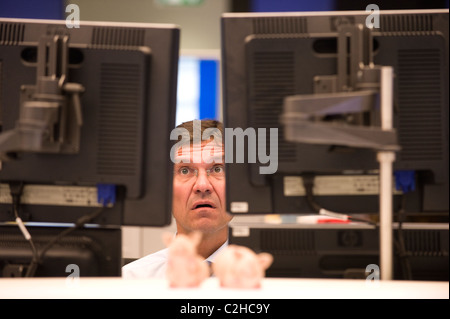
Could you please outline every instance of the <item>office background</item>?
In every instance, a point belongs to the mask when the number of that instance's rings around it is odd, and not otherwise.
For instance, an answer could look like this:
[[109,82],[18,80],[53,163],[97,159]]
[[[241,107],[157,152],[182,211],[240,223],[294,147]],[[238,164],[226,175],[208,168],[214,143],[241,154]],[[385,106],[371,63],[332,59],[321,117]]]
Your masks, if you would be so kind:
[[[178,82],[177,116],[176,124],[196,118],[202,119],[209,118],[221,119],[220,66],[220,17],[222,13],[227,12],[316,11],[352,10],[364,10],[368,4],[375,3],[382,9],[446,8],[450,6],[448,0],[402,0],[396,1],[374,0],[367,1],[355,0],[318,0],[314,1],[294,0],[133,0],[126,1],[113,0],[0,0],[0,16],[13,18],[66,19],[65,7],[69,4],[77,4],[80,9],[80,21],[112,21],[158,23],[172,23],[181,26],[180,60]],[[163,228],[141,227],[123,227],[123,257],[127,259],[139,258],[163,247],[161,237],[163,232],[176,230],[173,222],[170,226]]]

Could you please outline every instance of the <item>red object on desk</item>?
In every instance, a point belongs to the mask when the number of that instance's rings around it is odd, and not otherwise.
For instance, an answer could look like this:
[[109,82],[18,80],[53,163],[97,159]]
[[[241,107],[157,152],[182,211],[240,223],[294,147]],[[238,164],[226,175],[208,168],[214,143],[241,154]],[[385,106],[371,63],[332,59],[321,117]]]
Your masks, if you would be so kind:
[[318,219],[317,222],[319,224],[331,223],[342,224],[347,224],[352,222],[350,220],[336,219]]

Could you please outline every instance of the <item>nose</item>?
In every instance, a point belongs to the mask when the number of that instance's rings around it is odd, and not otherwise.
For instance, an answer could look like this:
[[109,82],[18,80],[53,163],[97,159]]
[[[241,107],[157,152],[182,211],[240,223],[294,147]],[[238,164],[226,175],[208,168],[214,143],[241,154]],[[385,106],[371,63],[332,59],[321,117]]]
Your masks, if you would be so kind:
[[201,194],[205,193],[206,194],[210,194],[212,191],[212,186],[209,179],[207,172],[203,169],[202,169],[198,171],[198,174],[194,184],[193,191],[197,194]]

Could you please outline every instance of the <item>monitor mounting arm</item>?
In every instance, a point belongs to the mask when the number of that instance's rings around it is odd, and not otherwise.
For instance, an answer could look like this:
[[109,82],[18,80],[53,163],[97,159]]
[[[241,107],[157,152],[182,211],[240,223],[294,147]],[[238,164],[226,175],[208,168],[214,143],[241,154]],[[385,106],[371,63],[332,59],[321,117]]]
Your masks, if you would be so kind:
[[[392,211],[393,163],[395,159],[395,152],[400,149],[393,125],[393,68],[389,66],[374,66],[372,59],[372,37],[371,30],[361,25],[344,25],[338,27],[338,76],[318,76],[314,79],[315,87],[315,94],[291,96],[285,98],[283,113],[280,119],[285,128],[285,139],[291,142],[338,145],[344,146],[368,148],[376,150],[380,169],[380,194],[379,198],[380,210],[380,267],[381,279],[390,281],[393,277],[393,256]],[[350,125],[345,117],[350,115],[360,120],[366,115],[370,116],[369,126],[365,125]],[[347,123],[326,122],[327,116],[343,115]],[[348,61],[347,52],[350,47],[350,58]]]
[[289,96],[285,98],[281,120],[284,127],[286,140],[293,142],[337,145],[353,147],[369,148],[378,150],[399,151],[395,129],[381,129],[379,105],[382,67],[373,65],[372,52],[372,37],[371,30],[360,25],[344,25],[338,27],[337,49],[337,75],[315,76],[314,81],[314,94]]
[[36,85],[22,85],[20,95],[20,114],[14,129],[0,133],[0,160],[8,160],[23,152],[71,154],[79,153],[80,131],[82,123],[82,117],[80,99],[80,94],[85,90],[81,84],[67,82],[69,39],[68,35],[53,34],[41,37],[38,46]]

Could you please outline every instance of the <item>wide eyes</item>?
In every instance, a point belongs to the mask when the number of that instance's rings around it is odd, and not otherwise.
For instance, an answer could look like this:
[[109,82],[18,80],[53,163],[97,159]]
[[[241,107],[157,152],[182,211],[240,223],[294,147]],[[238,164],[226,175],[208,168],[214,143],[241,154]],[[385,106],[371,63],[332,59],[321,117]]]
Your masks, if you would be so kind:
[[[177,177],[178,176],[181,178],[190,178],[194,176],[198,177],[198,169],[187,166],[184,166],[179,168],[175,171]],[[206,170],[207,176],[212,176],[218,179],[220,179],[224,177],[225,173],[224,166],[220,164],[216,164],[211,168]]]
[[179,169],[179,173],[182,175],[187,175],[192,171],[187,167],[183,167]]
[[224,168],[223,165],[215,165],[212,170],[214,173],[219,174],[223,173],[224,172]]

